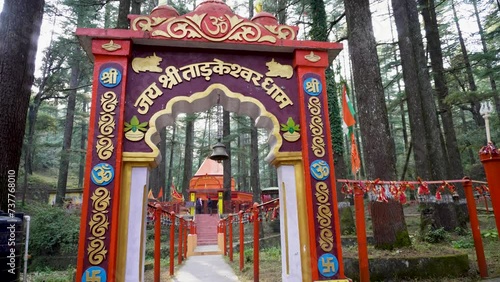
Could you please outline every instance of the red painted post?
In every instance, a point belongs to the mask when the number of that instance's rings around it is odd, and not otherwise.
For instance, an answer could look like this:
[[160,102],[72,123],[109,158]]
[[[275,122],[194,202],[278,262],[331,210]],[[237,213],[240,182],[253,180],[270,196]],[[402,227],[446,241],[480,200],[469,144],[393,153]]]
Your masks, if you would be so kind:
[[500,156],[499,149],[495,149],[491,143],[487,146],[482,148],[480,154],[480,159],[483,165],[485,171],[488,184],[491,203],[492,208],[495,218],[496,225],[498,232],[499,240],[500,238]]
[[185,227],[184,238],[184,247],[183,258],[186,259],[187,257],[187,248],[188,232],[189,228],[188,230],[188,223],[189,225],[188,221],[184,220]]
[[174,274],[174,267],[175,263],[174,258],[174,252],[175,244],[174,246],[175,240],[175,212],[172,211],[170,214],[170,219],[171,223],[170,230],[170,275],[173,276]]
[[254,241],[253,248],[254,248],[253,252],[254,266],[254,281],[257,282],[259,281],[259,229],[259,211],[257,205],[257,203],[254,203],[253,215],[254,223],[254,235],[253,233]]
[[243,215],[243,211],[240,210],[239,215],[239,247],[240,257],[239,268],[241,272],[244,266],[244,234]]
[[482,278],[488,277],[487,266],[485,258],[483,245],[482,240],[476,208],[476,204],[474,198],[472,184],[469,178],[464,178],[469,181],[464,183],[464,187],[467,204],[472,232],[477,258],[479,271]]
[[226,256],[228,254],[227,250],[227,246],[226,229],[226,220],[228,219],[224,219],[222,222],[222,226],[223,240],[223,245],[224,243],[223,250],[224,256]]
[[233,261],[233,223],[232,225],[233,220],[233,216],[231,215],[228,216],[229,232],[229,258],[232,263]]
[[363,191],[356,185],[354,189],[355,216],[356,218],[356,230],[358,245],[360,282],[369,282],[370,280],[369,270],[368,255],[367,247],[366,230],[365,215],[364,208]]
[[178,264],[180,264],[182,263],[183,245],[183,219],[179,218],[179,228],[178,245]]
[[161,267],[160,264],[161,242],[161,216],[162,212],[161,207],[160,205],[157,205],[155,211],[155,236],[154,257],[154,282],[160,282],[160,271]]
[[190,221],[190,234],[196,234],[196,230],[194,221]]

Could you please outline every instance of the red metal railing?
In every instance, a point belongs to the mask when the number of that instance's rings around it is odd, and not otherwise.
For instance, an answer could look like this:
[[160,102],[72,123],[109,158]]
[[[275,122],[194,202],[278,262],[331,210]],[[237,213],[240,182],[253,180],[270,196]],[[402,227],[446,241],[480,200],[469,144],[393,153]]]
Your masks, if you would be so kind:
[[400,193],[404,193],[406,188],[415,189],[413,185],[417,185],[419,194],[424,192],[427,196],[430,192],[426,186],[430,184],[440,184],[436,194],[436,199],[440,198],[444,188],[448,188],[453,194],[455,187],[450,183],[462,183],[466,198],[470,222],[478,264],[479,271],[482,278],[488,277],[487,267],[477,213],[476,204],[473,191],[472,182],[481,183],[465,178],[461,180],[429,181],[382,181],[378,180],[372,181],[339,179],[337,181],[344,184],[341,191],[346,194],[354,194],[355,212],[356,227],[358,244],[360,281],[370,281],[368,259],[368,254],[366,236],[364,205],[363,197],[365,193],[370,192],[375,193],[379,201],[386,201],[386,189],[397,199],[402,200],[398,197],[406,197]]
[[[259,281],[259,248],[260,250],[259,241],[259,222],[267,215],[271,212],[271,221],[276,217],[279,206],[277,204],[280,199],[275,199],[262,204],[254,203],[253,207],[235,214],[230,214],[225,218],[220,220],[218,228],[218,232],[223,234],[223,253],[229,257],[230,261],[233,261],[233,248],[234,244],[233,239],[233,227],[234,219],[237,218],[237,222],[239,226],[239,268],[242,272],[244,265],[244,223],[253,223],[253,265],[254,281]],[[229,244],[229,250],[226,248]]]
[[176,237],[175,226],[178,225],[177,242],[178,259],[176,263],[181,264],[187,255],[187,247],[188,229],[190,234],[195,234],[195,226],[194,222],[190,220],[186,220],[182,217],[176,215],[174,211],[167,211],[163,209],[162,205],[156,204],[155,206],[148,204],[148,207],[154,215],[155,236],[154,249],[154,282],[160,282],[161,262],[160,263],[161,254],[161,228],[162,224],[170,227],[170,231],[169,250],[170,250],[169,257],[169,272],[172,277],[174,275],[175,259],[175,245]]

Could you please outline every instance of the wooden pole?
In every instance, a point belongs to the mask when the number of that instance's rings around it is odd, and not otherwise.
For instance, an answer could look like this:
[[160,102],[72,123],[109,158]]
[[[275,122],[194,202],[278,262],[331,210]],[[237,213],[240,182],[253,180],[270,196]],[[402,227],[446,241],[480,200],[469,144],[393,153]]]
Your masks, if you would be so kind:
[[233,221],[233,216],[231,215],[228,216],[229,232],[229,258],[232,263],[233,261],[233,227],[232,223]]
[[227,242],[226,229],[226,225],[227,219],[226,219],[222,221],[222,225],[223,241],[223,245],[224,243],[223,250],[224,256],[226,256],[228,254],[227,249]]
[[172,211],[170,214],[170,219],[171,223],[170,228],[170,275],[173,276],[174,274],[174,267],[175,263],[174,256],[174,250],[175,244],[174,246],[175,236],[175,212]]
[[161,208],[162,207],[157,205],[155,211],[155,235],[154,256],[154,282],[160,282],[160,271],[161,267],[160,263],[161,247],[161,216],[162,212]]
[[179,227],[178,244],[178,264],[180,264],[182,263],[183,247],[183,221],[180,217],[179,220]]
[[466,182],[465,181],[464,186],[465,193],[469,215],[470,223],[472,231],[477,258],[479,271],[482,278],[488,277],[487,266],[485,258],[484,250],[481,236],[475,201],[472,189],[472,184],[470,180]]
[[257,205],[255,202],[253,211],[253,215],[254,223],[253,221],[254,227],[254,235],[253,233],[254,241],[253,248],[254,248],[253,252],[254,266],[254,282],[258,282],[259,280],[259,220],[258,215],[259,217],[259,211]]
[[239,215],[239,245],[240,259],[239,266],[240,272],[241,272],[244,266],[244,234],[243,215],[243,211],[240,210]]

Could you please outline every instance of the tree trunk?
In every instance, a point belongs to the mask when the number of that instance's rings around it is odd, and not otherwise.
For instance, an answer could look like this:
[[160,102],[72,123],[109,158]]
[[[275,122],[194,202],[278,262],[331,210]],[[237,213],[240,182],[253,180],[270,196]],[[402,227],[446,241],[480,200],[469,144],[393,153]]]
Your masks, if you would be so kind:
[[401,0],[403,1],[392,0],[395,20],[398,32],[398,42],[400,49],[404,80],[407,99],[411,133],[411,140],[414,152],[415,165],[417,175],[425,179],[445,179],[446,172],[445,171],[444,156],[441,144],[441,133],[438,121],[436,107],[433,93],[427,68],[427,64],[424,52],[419,22],[416,2],[409,0]]
[[131,14],[135,14],[137,15],[141,14],[141,8],[142,0],[131,0]]
[[135,1],[133,0],[120,0],[118,11],[117,25],[116,28],[121,29],[128,29],[129,25],[128,19],[127,17],[130,11],[131,1]]
[[192,169],[193,163],[193,158],[194,136],[194,121],[195,119],[193,115],[188,115],[186,118],[186,127],[185,132],[186,130],[185,150],[185,154],[183,170],[182,189],[183,194],[185,199],[188,199],[188,195],[189,183],[193,175]]
[[21,1],[5,0],[0,19],[0,108],[2,115],[0,122],[0,145],[2,149],[0,155],[0,209],[7,212],[9,199],[14,200],[10,194],[14,195],[15,187],[9,191],[11,181],[17,178],[22,149],[23,139],[25,132],[26,118],[34,75],[35,60],[37,45],[43,13],[44,0]]
[[[409,144],[406,121],[405,109],[404,105],[405,95],[403,95],[400,100],[399,107],[400,108],[403,138],[404,144],[404,150],[408,149]],[[391,36],[391,43],[396,44],[394,36],[392,19],[393,15],[390,5],[389,1],[387,2]],[[397,79],[397,83],[398,95],[404,94],[402,90],[401,83],[401,79],[399,76]],[[396,48],[393,48],[393,61],[398,62],[397,52]],[[397,74],[400,74],[400,64],[396,63],[395,66]]]
[[78,62],[79,51],[74,53],[75,58],[71,67],[70,89],[73,89],[69,91],[67,109],[64,131],[63,144],[60,161],[56,197],[56,204],[60,206],[63,205],[67,187],[67,183],[70,159],[71,147],[73,132],[74,117],[75,111],[77,90],[76,89],[79,83],[80,69],[79,60]]
[[224,194],[223,192],[224,198],[224,212],[228,213],[232,213],[231,200],[231,185],[232,175],[231,170],[232,172],[231,159],[231,147],[229,138],[230,132],[230,112],[223,110],[223,136],[226,136],[223,141],[223,142],[226,147],[226,151],[229,157],[226,161],[223,162],[223,186]]
[[26,139],[25,144],[26,148],[25,153],[25,163],[24,165],[25,169],[25,173],[32,175],[33,173],[32,162],[33,164],[34,142],[35,126],[37,118],[38,112],[40,106],[41,100],[35,97],[34,101],[29,107],[28,111],[27,126],[27,134],[25,138]]
[[403,209],[402,205],[397,201],[390,199],[387,203],[383,202],[371,202],[371,211],[373,226],[373,231],[375,243],[375,247],[381,249],[392,249],[401,247],[410,246],[411,244],[405,221]]
[[[443,125],[447,157],[446,167],[448,168],[448,178],[453,179],[460,179],[464,176],[460,153],[458,146],[452,114],[452,110],[450,105],[445,103],[445,99],[448,95],[448,88],[445,77],[443,63],[443,58],[438,26],[435,9],[435,4],[434,0],[419,0],[419,5],[421,6],[421,10],[425,25],[426,37],[431,61],[432,71],[436,91],[438,98],[439,111]],[[465,196],[462,188],[458,190],[462,197]]]
[[[364,153],[364,165],[367,178],[396,179],[395,161],[395,149],[394,142],[391,138],[382,82],[379,68],[377,52],[368,0],[344,0],[349,40],[349,51],[352,62],[353,77],[357,95],[358,117],[363,145],[362,149]],[[392,200],[388,203],[372,202],[372,218],[375,243],[377,247],[391,249],[397,247],[406,246],[411,244],[408,233],[401,203]],[[378,123],[372,123],[375,119]]]
[[[356,91],[357,110],[361,133],[367,178],[372,179],[378,178],[385,179],[395,179],[395,151],[394,142],[390,135],[388,118],[378,61],[377,49],[372,27],[371,21],[366,20],[371,18],[368,0],[344,1],[346,9],[346,15],[349,39],[349,50],[351,59],[353,63],[352,66]],[[373,123],[372,120],[377,120],[377,123]],[[369,77],[372,79],[365,79]]]
[[176,125],[174,122],[172,133],[170,145],[170,153],[168,171],[167,182],[167,186],[165,190],[166,196],[166,200],[170,199],[171,193],[171,189],[173,182],[173,175],[172,177],[173,169],[173,160],[175,143],[176,129]]
[[278,23],[281,24],[286,24],[287,18],[286,8],[288,3],[288,1],[286,0],[278,0],[278,6],[277,15]]
[[[83,188],[84,173],[85,169],[86,157],[86,147],[87,135],[86,137],[87,131],[86,127],[87,121],[85,118],[82,122],[81,127],[80,150],[80,165],[79,163],[78,186],[79,188]],[[82,101],[82,113],[86,113],[87,109],[87,105],[85,101]]]
[[[469,91],[476,92],[477,88],[473,74],[473,72],[470,61],[462,34],[455,7],[454,0],[452,0],[452,9],[454,17],[454,21],[457,29],[458,37],[460,45],[462,56],[465,66],[469,87]],[[474,120],[477,126],[485,127],[484,120],[479,112],[480,108],[480,104],[479,101],[474,101],[474,100],[470,102],[470,110],[473,116],[473,120]]]

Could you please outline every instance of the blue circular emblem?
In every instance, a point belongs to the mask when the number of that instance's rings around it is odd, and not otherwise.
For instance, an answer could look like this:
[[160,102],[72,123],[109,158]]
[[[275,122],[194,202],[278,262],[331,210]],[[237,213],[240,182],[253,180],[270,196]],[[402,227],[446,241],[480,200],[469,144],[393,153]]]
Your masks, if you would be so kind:
[[316,160],[311,163],[310,167],[311,175],[317,180],[324,180],[328,177],[330,173],[330,169],[328,163],[322,160]]
[[321,94],[322,90],[322,84],[320,80],[316,78],[310,77],[306,79],[305,79],[303,83],[304,91],[308,94],[312,96],[317,96]]
[[108,67],[101,71],[99,75],[99,81],[103,86],[108,88],[112,88],[116,86],[121,83],[122,76],[121,72],[117,69],[112,67]]
[[318,260],[318,269],[321,275],[325,277],[331,277],[337,274],[339,265],[338,260],[333,254],[327,253],[321,256]]
[[93,183],[99,186],[105,186],[109,184],[114,178],[114,170],[112,166],[106,163],[99,163],[93,167],[91,174],[91,179]]
[[96,266],[91,266],[83,273],[81,282],[90,282],[95,281],[106,282],[107,279],[106,272],[102,267]]

